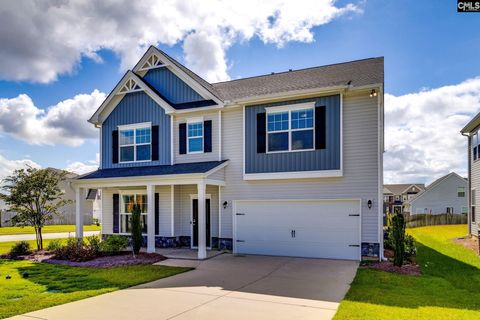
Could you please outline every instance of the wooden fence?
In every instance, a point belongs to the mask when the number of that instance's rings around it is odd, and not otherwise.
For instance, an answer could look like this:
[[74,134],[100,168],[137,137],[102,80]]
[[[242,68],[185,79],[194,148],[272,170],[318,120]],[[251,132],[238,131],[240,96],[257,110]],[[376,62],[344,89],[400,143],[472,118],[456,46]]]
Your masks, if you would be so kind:
[[415,215],[405,214],[406,227],[410,228],[435,225],[463,224],[467,224],[468,220],[468,216],[465,214],[413,214]]
[[[52,220],[48,222],[48,225],[75,225],[75,213],[63,213],[55,216]],[[3,210],[4,211],[0,210],[0,226],[5,227],[12,226],[10,222],[11,218],[17,213]],[[93,217],[92,213],[85,213],[84,216],[84,225],[89,225],[93,224]]]

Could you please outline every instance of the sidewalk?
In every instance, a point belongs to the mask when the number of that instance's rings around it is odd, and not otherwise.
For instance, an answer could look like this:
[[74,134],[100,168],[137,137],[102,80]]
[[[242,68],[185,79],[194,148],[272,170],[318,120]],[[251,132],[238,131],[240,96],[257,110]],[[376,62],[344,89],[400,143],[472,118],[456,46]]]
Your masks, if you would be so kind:
[[[14,235],[1,235],[0,238],[0,242],[22,241],[25,240],[35,240],[35,234],[18,234]],[[46,233],[42,234],[43,239],[49,239],[62,238],[75,237],[75,232],[65,232],[61,233]],[[85,231],[83,236],[99,235],[101,231]]]

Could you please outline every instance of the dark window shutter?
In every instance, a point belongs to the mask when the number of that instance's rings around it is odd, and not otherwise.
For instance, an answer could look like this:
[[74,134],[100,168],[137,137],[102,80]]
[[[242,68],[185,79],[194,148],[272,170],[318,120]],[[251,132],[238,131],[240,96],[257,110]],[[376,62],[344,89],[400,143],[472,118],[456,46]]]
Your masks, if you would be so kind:
[[151,141],[152,143],[152,161],[156,161],[159,160],[159,126],[157,125],[155,125],[153,126],[152,127],[151,133],[152,137]]
[[315,149],[326,149],[326,107],[324,106],[320,106],[315,108]]
[[187,148],[187,141],[186,132],[186,123],[183,123],[179,124],[179,154],[186,154]]
[[113,131],[112,132],[112,163],[118,163],[119,150],[118,131],[119,130],[115,130]]
[[119,233],[119,208],[120,210],[119,203],[119,194],[113,194],[113,233]]
[[158,235],[159,235],[159,193],[155,193],[155,234]]
[[262,113],[257,113],[256,117],[257,123],[257,153],[266,153],[266,113],[264,112]]
[[208,121],[204,121],[204,152],[212,152],[212,121],[210,120],[206,120]]

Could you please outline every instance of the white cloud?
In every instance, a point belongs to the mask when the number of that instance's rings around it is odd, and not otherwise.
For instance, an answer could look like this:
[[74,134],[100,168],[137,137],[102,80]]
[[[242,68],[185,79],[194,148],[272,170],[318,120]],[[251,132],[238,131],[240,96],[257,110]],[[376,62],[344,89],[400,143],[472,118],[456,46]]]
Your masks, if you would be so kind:
[[99,166],[99,153],[96,154],[96,159],[85,162],[80,162],[78,161],[70,163],[65,169],[67,171],[76,173],[81,175],[90,172],[97,170]]
[[122,69],[131,68],[149,45],[183,43],[185,59],[194,70],[211,81],[228,80],[228,63],[225,52],[235,42],[249,40],[256,36],[265,43],[271,43],[280,47],[289,41],[310,42],[314,40],[312,28],[325,24],[348,12],[361,12],[359,8],[351,4],[338,8],[333,0],[250,0],[238,1],[216,0],[167,0],[163,1],[151,0],[132,1],[105,0],[101,1],[61,0],[39,1],[19,0],[2,2],[0,13],[0,79],[41,82],[46,83],[56,80],[58,75],[72,73],[83,56],[98,61],[102,60],[96,53],[101,49],[111,49],[120,56]]
[[458,132],[480,111],[480,77],[467,80],[461,83],[399,96],[385,94],[385,113],[386,127],[385,134],[386,152],[384,158],[385,182],[390,183],[415,182],[431,182],[435,179],[450,172],[454,171],[463,176],[467,175],[467,139]]
[[40,168],[40,165],[29,159],[11,160],[6,158],[0,154],[0,182],[6,177],[12,174],[14,170],[18,169],[25,168],[28,166],[34,167],[36,168]]
[[37,107],[28,95],[22,94],[14,98],[8,99],[0,99],[0,131],[9,134],[30,144],[43,145],[49,145],[62,144],[72,146],[77,146],[83,143],[85,139],[92,138],[98,138],[97,130],[86,120],[95,112],[105,98],[105,94],[95,89],[91,94],[79,94],[70,99],[62,101],[46,110],[41,109]]

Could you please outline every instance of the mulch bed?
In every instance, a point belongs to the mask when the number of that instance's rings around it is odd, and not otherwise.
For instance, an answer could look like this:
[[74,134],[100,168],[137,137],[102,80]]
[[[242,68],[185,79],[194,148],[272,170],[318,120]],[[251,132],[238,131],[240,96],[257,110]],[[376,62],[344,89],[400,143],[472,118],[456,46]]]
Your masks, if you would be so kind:
[[453,242],[464,246],[465,248],[478,252],[478,239],[475,237],[465,236],[467,237],[462,237],[454,239],[453,238]]
[[131,252],[126,252],[119,255],[100,257],[96,258],[92,260],[81,262],[75,262],[66,260],[48,259],[43,260],[42,262],[46,263],[64,265],[80,267],[86,267],[105,268],[118,266],[131,265],[146,265],[155,263],[166,259],[165,257],[159,254],[153,253],[145,253],[141,252],[134,258]]
[[380,270],[388,272],[401,274],[406,275],[421,275],[421,269],[419,265],[415,264],[408,264],[401,266],[403,267],[398,267],[393,265],[393,262],[389,261],[384,261],[380,262],[374,262],[366,266],[365,267],[373,269]]

